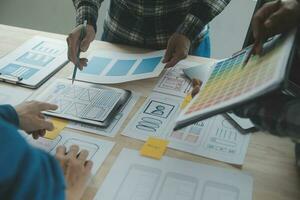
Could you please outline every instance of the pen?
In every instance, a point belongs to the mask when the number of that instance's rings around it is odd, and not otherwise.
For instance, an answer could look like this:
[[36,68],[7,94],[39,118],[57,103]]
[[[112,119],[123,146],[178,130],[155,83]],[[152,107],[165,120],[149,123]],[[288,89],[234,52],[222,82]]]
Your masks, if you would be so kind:
[[257,43],[254,43],[246,57],[246,58],[243,63],[242,68],[244,68],[247,64],[254,52],[257,47]]
[[72,84],[74,83],[77,71],[78,66],[79,68],[80,62],[80,46],[81,42],[84,38],[86,33],[87,20],[85,20],[83,26],[83,28],[81,28],[80,36],[79,41],[77,55],[77,62],[74,67],[72,78]]

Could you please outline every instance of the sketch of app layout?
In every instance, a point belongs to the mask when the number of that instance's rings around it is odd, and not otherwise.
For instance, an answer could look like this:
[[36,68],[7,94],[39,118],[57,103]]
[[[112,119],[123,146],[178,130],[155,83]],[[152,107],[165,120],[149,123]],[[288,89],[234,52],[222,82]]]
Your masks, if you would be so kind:
[[79,130],[80,130],[92,133],[99,135],[102,135],[110,137],[114,137],[119,131],[123,123],[131,111],[141,95],[134,93],[132,93],[132,95],[125,105],[124,105],[120,111],[114,118],[110,124],[107,128],[100,127],[82,123],[73,122],[69,122],[68,126],[66,127],[74,129]]
[[180,98],[160,93],[152,93],[146,100],[144,104],[129,123],[125,129],[123,134],[127,136],[143,140],[145,140],[150,136],[165,138],[168,133],[172,131],[174,119],[179,110],[179,107],[182,100]]
[[140,156],[138,151],[134,150],[124,149],[121,152],[101,187],[93,200],[222,200],[252,200],[253,181],[252,177],[237,170],[231,170],[204,165],[192,162],[166,157],[159,161],[145,157]]
[[93,162],[92,175],[95,175],[97,171],[100,167],[114,146],[113,142],[106,141],[91,137],[80,134],[69,132],[63,131],[55,140],[51,140],[44,138],[39,138],[38,140],[34,140],[31,136],[24,133],[22,134],[30,144],[54,155],[56,151],[56,148],[60,145],[64,145],[68,151],[71,145],[78,145],[81,151],[84,149],[90,152],[88,158]]
[[192,87],[190,79],[183,73],[183,69],[199,65],[198,63],[186,61],[182,61],[178,63],[178,64],[171,68],[167,69],[156,85],[154,89],[154,91],[160,92],[172,95],[183,97],[185,97]]
[[250,135],[244,135],[240,133],[221,115],[216,116],[203,121],[198,122],[192,125],[187,127],[170,133],[167,138],[170,142],[169,147],[188,152],[194,154],[234,164],[242,165],[244,161],[246,154],[250,138]]

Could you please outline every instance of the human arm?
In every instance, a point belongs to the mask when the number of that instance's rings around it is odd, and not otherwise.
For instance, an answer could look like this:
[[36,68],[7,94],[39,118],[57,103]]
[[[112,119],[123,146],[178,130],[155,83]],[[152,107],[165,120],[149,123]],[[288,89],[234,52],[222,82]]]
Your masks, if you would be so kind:
[[[83,67],[87,65],[88,60],[85,58],[81,58],[78,62],[77,58],[77,54],[79,46],[80,46],[80,51],[84,52],[88,49],[91,42],[95,39],[95,35],[97,30],[97,25],[98,11],[100,7],[103,0],[73,0],[73,2],[76,12],[76,27],[72,30],[67,39],[68,47],[68,56],[69,60],[75,64],[79,63],[79,69],[83,70]],[[79,41],[81,29],[83,28],[83,24],[86,19],[87,21],[86,34],[82,41],[81,42]]]
[[187,57],[191,44],[197,36],[209,22],[221,12],[222,12],[227,5],[231,0],[196,0],[192,5],[190,10],[183,21],[179,26],[174,34],[170,38],[168,42],[167,49],[163,62],[166,63],[166,67],[172,67],[178,63],[181,60]]

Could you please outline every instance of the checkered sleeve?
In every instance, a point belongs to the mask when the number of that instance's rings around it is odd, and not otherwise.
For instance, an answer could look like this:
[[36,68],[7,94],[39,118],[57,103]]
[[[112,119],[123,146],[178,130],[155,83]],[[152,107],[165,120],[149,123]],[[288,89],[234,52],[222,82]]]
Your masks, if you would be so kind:
[[206,25],[216,16],[223,11],[223,10],[227,5],[230,1],[231,0],[196,0],[193,4],[191,9],[189,13],[185,18],[183,22],[177,29],[177,33],[180,33],[186,36],[192,41],[196,38],[197,35],[201,32],[205,25]]
[[84,20],[87,20],[88,24],[92,25],[94,28],[96,32],[97,30],[97,25],[98,11],[100,7],[103,0],[72,0],[75,8],[76,10],[76,26],[83,24]]

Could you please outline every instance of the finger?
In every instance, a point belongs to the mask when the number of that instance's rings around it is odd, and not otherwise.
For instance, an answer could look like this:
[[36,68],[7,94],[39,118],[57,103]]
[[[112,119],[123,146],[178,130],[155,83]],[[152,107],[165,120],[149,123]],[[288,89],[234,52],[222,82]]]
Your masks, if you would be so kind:
[[179,58],[175,57],[173,57],[170,61],[166,63],[165,68],[170,68],[175,66],[180,60]]
[[90,172],[93,166],[93,162],[90,160],[89,160],[85,162],[85,167],[86,171]]
[[38,112],[50,110],[55,110],[59,107],[57,105],[43,102],[37,102],[37,108]]
[[87,51],[89,47],[91,42],[93,42],[89,39],[91,38],[85,37],[82,41],[80,45],[80,49],[82,52],[86,52]]
[[168,44],[167,49],[165,53],[164,58],[162,62],[165,63],[169,62],[171,60],[172,56],[174,50],[172,46],[174,45]]
[[54,130],[55,127],[54,126],[52,122],[45,120],[40,119],[36,119],[37,126],[36,129],[39,130],[43,129],[46,130],[50,131]]
[[46,133],[46,130],[44,129],[39,131],[39,135],[40,137],[44,137]]
[[287,26],[288,24],[283,22],[285,21],[284,14],[285,16],[284,11],[285,10],[281,9],[279,10],[273,14],[266,20],[264,24],[267,30],[267,34],[269,37],[289,30],[286,29],[288,28]]
[[82,150],[82,152],[81,150],[78,156],[78,160],[82,161],[84,163],[86,161],[89,154],[90,153],[86,150]]
[[79,60],[79,69],[82,70],[83,70],[83,68],[87,66],[87,59],[85,58],[83,58]]
[[65,156],[66,152],[66,147],[62,145],[59,145],[56,149],[56,156],[59,156],[57,155],[61,156]]
[[69,60],[75,64],[77,64],[77,60],[78,44],[79,36],[78,31],[80,30],[75,30],[75,33],[73,33],[69,34],[68,39],[67,37],[68,49],[68,54]]
[[36,131],[32,133],[33,140],[34,138],[36,141],[39,137],[39,133]]
[[79,146],[77,145],[71,145],[70,147],[67,155],[71,158],[76,158],[79,151]]

